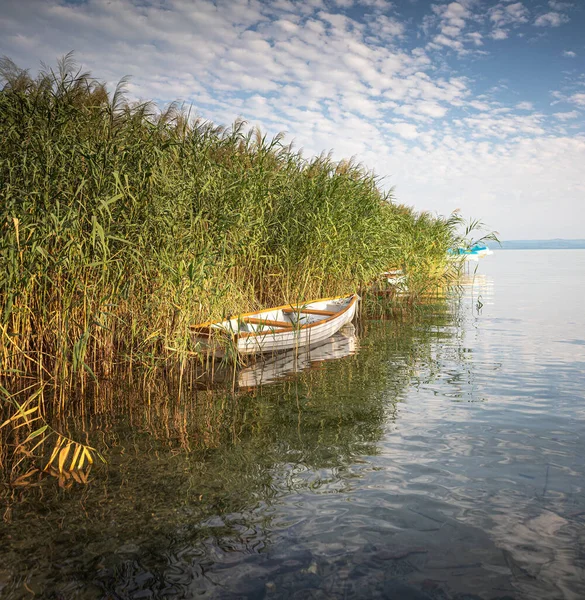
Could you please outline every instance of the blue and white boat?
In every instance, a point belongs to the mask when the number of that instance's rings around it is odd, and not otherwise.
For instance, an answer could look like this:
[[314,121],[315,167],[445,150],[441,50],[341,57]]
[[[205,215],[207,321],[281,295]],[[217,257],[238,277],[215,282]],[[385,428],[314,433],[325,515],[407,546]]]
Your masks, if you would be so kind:
[[493,254],[487,245],[481,242],[478,242],[467,248],[460,247],[450,251],[450,255],[455,259],[459,258],[468,261],[477,261],[481,258]]

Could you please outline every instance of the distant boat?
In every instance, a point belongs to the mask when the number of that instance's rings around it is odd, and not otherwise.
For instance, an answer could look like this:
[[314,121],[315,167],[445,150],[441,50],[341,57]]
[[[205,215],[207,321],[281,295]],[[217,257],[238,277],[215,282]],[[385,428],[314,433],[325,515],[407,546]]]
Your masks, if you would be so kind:
[[488,246],[482,243],[477,243],[472,246],[470,250],[472,255],[476,255],[480,258],[488,255],[492,255],[493,251],[490,250]]
[[232,341],[235,350],[240,354],[256,354],[277,352],[321,343],[333,335],[354,318],[359,298],[357,294],[343,297],[319,299],[302,304],[290,304],[251,313],[242,314],[223,321],[202,323],[191,327],[193,339],[198,344],[201,351],[221,356],[225,354],[225,349]]
[[450,256],[455,259],[459,259],[477,261],[481,258],[493,254],[493,251],[490,250],[488,246],[480,242],[479,242],[468,248],[464,248],[460,247],[449,252]]
[[407,278],[402,269],[396,268],[382,273],[381,275],[386,278],[388,283],[393,286],[404,291],[408,290],[407,282]]

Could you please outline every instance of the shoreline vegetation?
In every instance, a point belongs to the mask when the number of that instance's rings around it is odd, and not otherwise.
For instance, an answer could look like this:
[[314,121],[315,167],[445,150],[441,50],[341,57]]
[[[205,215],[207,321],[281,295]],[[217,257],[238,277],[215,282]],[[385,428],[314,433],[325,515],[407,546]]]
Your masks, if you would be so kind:
[[461,216],[439,217],[396,203],[392,190],[384,191],[377,176],[352,160],[333,161],[328,154],[306,159],[279,135],[271,139],[239,120],[227,129],[193,117],[174,103],[161,112],[153,103],[129,103],[123,79],[112,94],[98,80],[77,68],[70,54],[54,70],[45,68],[35,79],[4,57],[0,64],[0,312],[1,402],[0,457],[4,474],[14,473],[14,464],[33,465],[35,452],[42,452],[46,471],[78,473],[95,459],[98,452],[57,432],[48,424],[55,415],[66,415],[75,403],[84,405],[84,389],[114,375],[159,372],[177,367],[182,372],[196,354],[189,325],[266,307],[365,290],[389,268],[400,268],[408,277],[408,294],[403,302],[412,306],[427,295],[455,280],[458,264],[448,260],[447,251],[460,243]]

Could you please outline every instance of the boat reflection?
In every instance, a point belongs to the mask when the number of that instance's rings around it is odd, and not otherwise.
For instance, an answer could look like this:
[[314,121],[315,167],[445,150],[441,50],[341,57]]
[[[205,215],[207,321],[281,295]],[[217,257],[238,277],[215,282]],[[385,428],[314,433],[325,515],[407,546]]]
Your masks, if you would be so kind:
[[279,353],[257,361],[251,365],[239,370],[236,376],[238,388],[252,388],[267,384],[284,379],[293,374],[317,366],[321,363],[338,359],[355,354],[358,349],[358,339],[355,333],[355,326],[348,324],[322,344]]

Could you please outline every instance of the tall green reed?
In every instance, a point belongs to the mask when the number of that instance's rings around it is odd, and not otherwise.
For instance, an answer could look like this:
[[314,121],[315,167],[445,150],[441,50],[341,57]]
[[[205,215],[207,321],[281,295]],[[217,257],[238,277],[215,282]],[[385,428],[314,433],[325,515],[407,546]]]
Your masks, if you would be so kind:
[[175,104],[161,112],[151,103],[132,104],[127,100],[123,80],[112,94],[88,73],[80,71],[68,54],[55,70],[45,69],[35,79],[6,58],[0,64],[0,227],[0,346],[2,386],[12,394],[35,381],[53,391],[43,395],[52,407],[65,410],[72,397],[66,390],[109,375],[117,367],[165,368],[194,351],[188,325],[273,304],[352,292],[368,284],[389,267],[398,266],[408,273],[412,299],[450,276],[446,251],[455,241],[456,222],[395,204],[392,191],[382,191],[379,180],[367,169],[351,161],[335,162],[326,154],[306,160],[279,136],[269,139],[240,120],[227,129],[192,117]]

